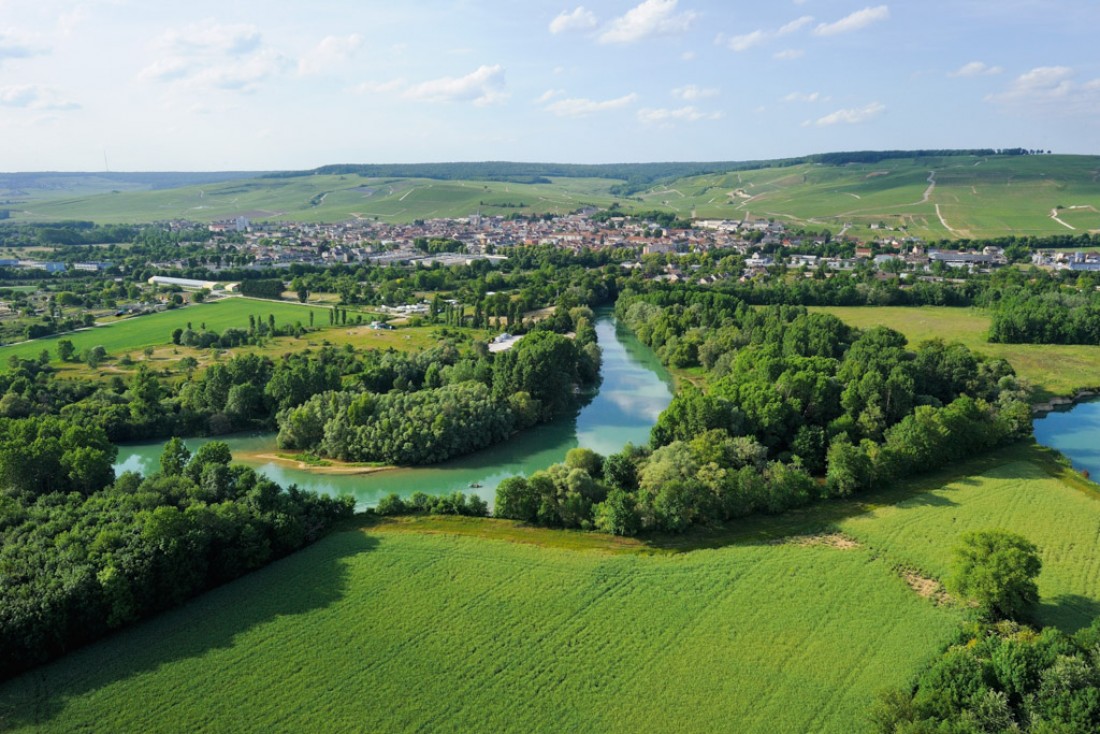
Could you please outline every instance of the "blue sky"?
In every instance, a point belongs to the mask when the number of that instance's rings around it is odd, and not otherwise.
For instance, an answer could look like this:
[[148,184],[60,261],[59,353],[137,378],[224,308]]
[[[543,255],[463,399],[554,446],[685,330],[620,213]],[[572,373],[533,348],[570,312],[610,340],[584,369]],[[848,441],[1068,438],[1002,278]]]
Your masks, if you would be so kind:
[[764,3],[669,0],[502,1],[482,0],[389,2],[318,0],[307,4],[233,0],[169,3],[158,0],[0,0],[0,170],[103,170],[105,151],[112,170],[306,169],[327,163],[492,160],[579,162],[755,159],[854,149],[1024,146],[1066,153],[1100,153],[1100,54],[1094,49],[1100,4],[1091,0],[893,0],[780,0]]

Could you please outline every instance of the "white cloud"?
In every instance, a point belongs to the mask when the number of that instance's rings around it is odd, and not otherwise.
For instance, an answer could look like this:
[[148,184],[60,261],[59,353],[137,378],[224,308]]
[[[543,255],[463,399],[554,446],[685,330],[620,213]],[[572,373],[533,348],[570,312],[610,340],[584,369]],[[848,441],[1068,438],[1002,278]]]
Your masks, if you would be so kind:
[[564,90],[556,89],[548,89],[533,101],[537,105],[542,105],[547,103],[552,99],[564,93]]
[[405,86],[405,80],[400,78],[382,82],[374,81],[365,81],[354,87],[352,91],[357,94],[381,94],[394,92]]
[[787,35],[798,31],[812,23],[814,19],[813,16],[806,15],[798,18],[784,25],[777,31],[777,35]]
[[988,96],[986,100],[1005,103],[1031,104],[1064,99],[1076,89],[1071,77],[1075,74],[1072,68],[1063,66],[1052,66],[1050,67],[1037,67],[1017,77],[1006,91]]
[[475,105],[482,106],[502,101],[508,96],[503,92],[505,68],[498,65],[483,65],[474,71],[461,77],[444,77],[423,82],[407,89],[404,94],[407,98],[424,101],[442,101],[447,102],[472,101]]
[[842,109],[817,119],[815,124],[819,126],[828,126],[838,124],[856,124],[864,122],[877,116],[887,109],[880,102],[873,102],[861,108]]
[[581,31],[593,29],[598,23],[596,15],[582,6],[578,6],[571,12],[563,11],[549,23],[549,33],[556,34],[571,31]]
[[155,81],[166,82],[184,78],[190,73],[193,66],[183,59],[178,57],[166,57],[157,60],[139,72],[138,78],[144,81]]
[[813,34],[820,36],[830,36],[859,30],[880,21],[884,21],[890,17],[889,6],[881,5],[874,7],[868,7],[853,13],[837,21],[830,23],[821,23],[814,29]]
[[673,96],[686,101],[692,101],[705,98],[717,96],[720,91],[716,88],[705,88],[694,84],[690,84],[683,87],[676,88],[671,91]]
[[286,72],[291,66],[290,60],[272,50],[264,50],[242,59],[234,59],[223,63],[211,64],[187,79],[187,84],[202,89],[216,89],[249,93],[255,91],[260,83],[270,78]]
[[584,117],[592,114],[620,109],[634,103],[639,98],[635,92],[617,98],[601,101],[597,101],[585,98],[570,98],[557,101],[546,106],[545,110],[559,117]]
[[792,60],[800,58],[805,55],[805,51],[801,49],[785,49],[787,50],[780,51],[774,54],[773,57],[778,60]]
[[688,50],[682,53],[681,56],[681,60],[686,61],[691,61],[697,58],[697,52]]
[[644,108],[638,111],[637,115],[639,120],[645,124],[664,125],[679,121],[684,122],[694,122],[702,120],[716,120],[722,117],[722,112],[703,112],[692,106],[687,106],[675,109],[657,108]]
[[968,77],[994,75],[999,74],[1003,72],[1003,68],[999,66],[991,66],[979,61],[974,61],[963,65],[958,69],[947,74],[952,77]]
[[746,51],[767,41],[797,32],[811,24],[814,20],[812,16],[806,15],[787,23],[774,32],[759,29],[743,34],[737,35],[727,39],[724,34],[719,34],[715,40],[715,44],[723,44],[732,50],[739,52]]
[[820,93],[815,91],[816,92],[808,93],[792,92],[783,97],[781,101],[788,102],[798,102],[813,103],[824,99]]
[[744,52],[762,43],[768,39],[769,34],[761,30],[756,30],[749,33],[735,36],[728,40],[727,45],[730,49],[739,52]]
[[678,0],[645,0],[625,14],[613,20],[609,26],[599,37],[600,43],[633,43],[652,36],[677,34],[688,30],[698,15],[693,11],[676,12]]
[[220,53],[236,56],[245,55],[259,48],[262,42],[262,35],[255,26],[244,24],[219,24],[211,20],[207,20],[200,23],[187,25],[179,29],[168,29],[155,43],[159,47],[185,53]]
[[13,85],[0,88],[0,106],[36,110],[64,111],[78,109],[80,105],[59,95],[55,89],[34,84],[26,84],[24,85]]
[[9,59],[27,58],[33,56],[38,55],[39,51],[35,49],[31,39],[21,34],[10,31],[6,32],[0,32],[0,64]]
[[351,58],[362,43],[362,38],[358,33],[345,36],[328,36],[323,39],[311,50],[298,61],[298,75],[305,76],[321,73]]

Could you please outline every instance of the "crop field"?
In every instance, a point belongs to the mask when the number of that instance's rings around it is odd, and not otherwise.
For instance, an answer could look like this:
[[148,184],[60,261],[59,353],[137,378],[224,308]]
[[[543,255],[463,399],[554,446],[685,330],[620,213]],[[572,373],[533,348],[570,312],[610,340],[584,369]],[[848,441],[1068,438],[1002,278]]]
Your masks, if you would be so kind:
[[425,218],[520,213],[565,213],[587,205],[605,207],[617,202],[624,211],[659,209],[702,218],[773,218],[795,228],[824,229],[863,238],[881,235],[878,225],[929,239],[1016,235],[1048,235],[1100,231],[1100,156],[1042,156],[980,158],[967,156],[893,159],[869,164],[828,165],[810,164],[695,176],[662,183],[628,197],[611,195],[611,187],[621,182],[609,179],[557,178],[542,184],[305,174],[287,178],[250,178],[150,190],[118,190],[90,195],[88,188],[30,194],[11,210],[12,220],[52,221],[75,218],[103,222],[143,222],[175,218],[208,221],[243,215],[256,220],[341,221],[366,218],[399,223]]
[[76,218],[101,222],[137,223],[175,218],[208,221],[244,216],[254,220],[339,221],[376,218],[384,222],[408,222],[423,218],[457,218],[474,214],[545,213],[568,213],[586,205],[607,206],[615,200],[606,190],[615,182],[601,179],[557,179],[551,184],[530,185],[498,182],[446,181],[423,179],[373,179],[351,174],[249,179],[160,190],[61,197],[55,195],[26,202],[24,211],[12,210],[12,219],[44,221]]
[[1100,387],[1100,347],[1079,345],[998,344],[986,341],[991,316],[977,309],[938,307],[813,307],[809,310],[833,314],[850,325],[862,328],[883,325],[905,334],[913,346],[926,339],[941,338],[947,342],[958,341],[975,350],[993,357],[1004,358],[1013,366],[1019,376],[1029,381],[1036,389],[1036,398],[1043,401],[1051,397],[1072,395],[1080,389]]
[[865,707],[877,691],[902,684],[951,637],[963,616],[956,604],[938,604],[915,591],[902,572],[910,569],[932,580],[945,571],[950,548],[965,530],[995,526],[1023,532],[1042,547],[1041,618],[1072,630],[1100,611],[1100,506],[1093,486],[1063,471],[1039,449],[1021,444],[945,474],[854,501],[829,503],[777,518],[751,518],[725,531],[645,544],[463,518],[416,519],[339,532],[300,553],[176,610],[0,687],[0,725],[19,731],[241,731],[263,729],[347,731],[740,731],[745,732],[866,731]]
[[1038,581],[1041,603],[1037,616],[1040,623],[1074,631],[1100,615],[1100,542],[1097,537],[1100,526],[1100,501],[1092,488],[1074,489],[1050,473],[1042,461],[1028,461],[1026,455],[1020,460],[992,467],[977,476],[966,477],[898,503],[840,523],[840,528],[848,535],[891,557],[896,562],[916,567],[933,577],[942,578],[950,571],[950,550],[961,532],[997,527],[1019,533],[1038,545],[1045,565]]
[[308,325],[310,311],[315,311],[315,324],[327,331],[339,331],[328,326],[328,313],[326,309],[287,303],[233,297],[210,303],[196,305],[118,321],[106,325],[0,347],[0,370],[6,369],[11,356],[34,360],[43,350],[49,351],[52,361],[59,364],[56,345],[60,339],[71,339],[78,354],[101,344],[112,358],[131,352],[135,357],[144,347],[171,344],[171,332],[177,328],[185,328],[189,322],[197,331],[202,323],[210,330],[221,331],[230,327],[247,329],[250,313],[265,321],[269,314],[275,317],[277,325],[298,322]]
[[[892,228],[906,227],[909,234],[931,239],[986,236],[1060,234],[1100,229],[1100,162],[1092,156],[1042,156],[983,158],[959,157],[884,160],[873,164],[834,166],[813,164],[685,178],[642,194],[643,200],[688,215],[694,210],[699,217],[742,218],[774,218],[794,227],[844,229],[851,235],[864,238],[884,234],[869,227],[880,223]],[[1057,211],[1063,224],[1051,217]]]

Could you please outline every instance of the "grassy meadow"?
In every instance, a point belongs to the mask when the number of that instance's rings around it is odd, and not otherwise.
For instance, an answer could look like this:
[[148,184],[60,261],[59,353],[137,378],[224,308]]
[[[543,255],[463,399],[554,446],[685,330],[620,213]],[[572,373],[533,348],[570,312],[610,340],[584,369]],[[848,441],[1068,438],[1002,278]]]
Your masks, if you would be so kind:
[[[78,354],[101,344],[107,351],[109,365],[100,366],[98,373],[118,372],[117,359],[128,353],[135,362],[144,360],[143,348],[154,347],[151,364],[156,369],[171,367],[187,356],[195,357],[203,366],[211,360],[210,351],[172,345],[171,334],[175,328],[186,328],[189,322],[196,331],[204,324],[207,329],[220,332],[228,328],[248,328],[248,316],[253,315],[265,322],[269,314],[274,316],[277,325],[300,323],[308,328],[310,312],[314,313],[314,326],[320,330],[299,338],[283,337],[271,339],[262,347],[245,345],[228,351],[232,354],[256,353],[274,356],[327,343],[338,346],[352,344],[358,347],[394,348],[400,350],[418,349],[438,343],[434,333],[438,327],[403,328],[392,331],[375,331],[364,325],[329,326],[329,308],[230,296],[220,300],[117,321],[91,328],[0,347],[0,371],[6,370],[11,356],[35,360],[43,350],[49,352],[52,364],[66,375],[89,375],[96,373],[82,363],[60,363],[57,354],[57,342],[61,339],[71,339]],[[368,322],[375,316],[364,312],[364,320]],[[360,312],[349,309],[349,319]]]
[[376,523],[336,533],[316,545],[186,605],[0,687],[0,724],[16,731],[308,731],[622,731],[867,732],[866,706],[877,691],[904,683],[952,637],[965,613],[926,594],[945,570],[952,544],[966,530],[998,526],[1024,532],[1043,549],[1041,619],[1073,630],[1100,611],[1100,507],[1094,487],[1058,466],[1038,447],[1018,445],[942,474],[852,501],[827,503],[775,518],[751,518],[724,530],[643,542],[523,527],[507,521],[431,518]]
[[883,325],[903,333],[913,346],[926,339],[941,338],[947,342],[958,341],[972,349],[990,356],[1007,359],[1019,376],[1029,381],[1036,389],[1036,398],[1041,401],[1056,396],[1069,396],[1081,389],[1100,387],[1100,347],[1080,345],[997,344],[988,342],[987,335],[991,319],[987,313],[975,308],[926,307],[811,307],[811,311],[831,313],[852,326],[863,328]]

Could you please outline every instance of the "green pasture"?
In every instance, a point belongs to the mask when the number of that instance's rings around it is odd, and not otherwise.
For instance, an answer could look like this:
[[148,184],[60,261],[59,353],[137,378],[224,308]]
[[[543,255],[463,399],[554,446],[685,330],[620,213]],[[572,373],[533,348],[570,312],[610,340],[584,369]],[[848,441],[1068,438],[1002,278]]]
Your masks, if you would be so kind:
[[171,344],[171,332],[177,328],[186,328],[189,322],[196,331],[204,324],[208,330],[221,331],[227,328],[248,328],[248,315],[254,315],[266,322],[268,315],[274,315],[277,325],[300,322],[308,327],[310,310],[315,312],[315,325],[329,330],[327,309],[305,306],[297,304],[233,297],[210,303],[199,304],[152,314],[125,319],[101,326],[0,347],[0,370],[7,369],[7,363],[11,356],[34,360],[44,349],[50,353],[51,361],[58,363],[57,342],[61,339],[71,339],[78,354],[99,345],[103,345],[112,359],[127,353],[139,352],[146,346],[156,347]]
[[947,342],[958,341],[975,350],[994,357],[1004,358],[1013,366],[1019,376],[1029,381],[1036,390],[1036,399],[1045,400],[1051,397],[1072,395],[1082,389],[1100,387],[1100,347],[1077,345],[997,344],[986,341],[991,316],[977,309],[938,307],[811,307],[812,311],[831,313],[852,326],[863,328],[883,325],[905,334],[913,346],[926,339],[941,338]]
[[941,474],[855,500],[826,503],[775,518],[751,518],[724,529],[638,543],[582,533],[527,528],[507,521],[431,518],[386,522],[336,533],[316,545],[193,602],[0,686],[0,725],[19,731],[515,731],[620,731],[858,732],[870,729],[864,710],[877,691],[903,684],[953,636],[964,610],[916,592],[914,577],[935,585],[961,532],[998,526],[1024,533],[1041,547],[1043,562],[1040,620],[1074,630],[1100,612],[1100,507],[1093,486],[1055,464],[1043,450],[1023,443]]

